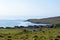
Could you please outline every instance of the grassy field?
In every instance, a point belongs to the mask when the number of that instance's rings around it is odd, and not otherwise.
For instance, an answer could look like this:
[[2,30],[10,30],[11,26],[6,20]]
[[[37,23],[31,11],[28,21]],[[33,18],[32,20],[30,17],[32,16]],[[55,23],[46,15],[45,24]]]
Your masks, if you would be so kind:
[[[38,27],[37,31],[38,30],[40,31],[34,32],[30,32],[28,31],[24,32],[23,29],[0,29],[0,40],[60,40],[60,28],[42,28],[42,29],[41,31]],[[28,28],[26,28],[26,30],[31,30]]]

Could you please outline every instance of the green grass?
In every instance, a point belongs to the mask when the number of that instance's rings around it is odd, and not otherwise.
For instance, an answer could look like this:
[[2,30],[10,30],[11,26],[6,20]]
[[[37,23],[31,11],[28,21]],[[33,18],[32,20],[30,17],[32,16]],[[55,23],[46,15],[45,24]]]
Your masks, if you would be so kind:
[[[0,29],[0,40],[35,40],[33,39],[38,40],[51,40],[51,39],[55,40],[56,36],[60,36],[60,28],[42,28],[42,31],[36,32],[23,32],[23,29]],[[11,38],[8,38],[8,36],[11,36]],[[31,30],[27,28],[25,28],[28,30]],[[60,40],[60,38],[58,38],[59,40]],[[39,30],[39,29],[38,28],[38,30]]]

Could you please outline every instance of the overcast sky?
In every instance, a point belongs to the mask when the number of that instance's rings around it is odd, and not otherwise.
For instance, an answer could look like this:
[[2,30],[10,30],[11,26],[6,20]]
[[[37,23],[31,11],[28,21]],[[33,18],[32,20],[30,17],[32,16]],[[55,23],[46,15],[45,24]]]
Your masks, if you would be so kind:
[[0,20],[3,20],[1,19],[6,20],[4,19],[10,20],[14,20],[21,19],[25,19],[38,18],[43,18],[56,16],[60,16],[60,0],[0,0]]

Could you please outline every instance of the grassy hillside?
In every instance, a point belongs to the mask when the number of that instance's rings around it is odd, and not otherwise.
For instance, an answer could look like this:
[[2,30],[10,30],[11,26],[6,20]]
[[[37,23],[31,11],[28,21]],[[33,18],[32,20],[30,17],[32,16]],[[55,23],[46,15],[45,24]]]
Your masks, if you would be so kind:
[[56,17],[52,17],[48,18],[38,19],[32,19],[26,20],[34,23],[50,23],[55,24],[60,23],[60,16]]
[[[59,32],[60,28],[41,28],[43,29],[38,32],[25,32],[21,29],[0,29],[0,40],[56,40],[54,39],[60,40],[60,30]],[[29,30],[28,27],[27,30]]]

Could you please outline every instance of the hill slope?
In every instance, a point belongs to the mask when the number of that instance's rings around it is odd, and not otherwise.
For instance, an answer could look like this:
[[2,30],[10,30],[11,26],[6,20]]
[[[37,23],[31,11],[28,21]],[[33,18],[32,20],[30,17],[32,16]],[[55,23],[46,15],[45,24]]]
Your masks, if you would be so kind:
[[60,23],[60,16],[56,17],[52,17],[48,18],[38,19],[32,19],[26,20],[34,23],[50,23],[55,24]]

